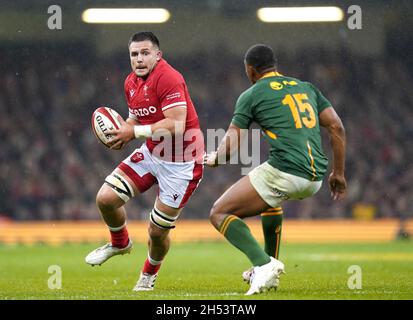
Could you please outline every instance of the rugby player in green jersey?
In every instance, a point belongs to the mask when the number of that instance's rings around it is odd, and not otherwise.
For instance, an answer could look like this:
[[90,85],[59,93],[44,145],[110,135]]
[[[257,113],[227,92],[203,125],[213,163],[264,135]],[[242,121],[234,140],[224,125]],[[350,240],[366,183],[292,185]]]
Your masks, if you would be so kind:
[[253,85],[241,94],[236,104],[231,124],[217,150],[206,155],[204,162],[207,166],[215,167],[226,162],[239,147],[243,129],[248,129],[252,122],[256,122],[261,128],[271,146],[269,159],[232,185],[214,204],[211,210],[210,221],[219,232],[233,245],[244,253],[252,263],[253,268],[249,276],[250,288],[245,295],[263,292],[279,286],[279,277],[284,271],[284,264],[263,249],[252,235],[248,227],[242,219],[273,210],[278,213],[282,211],[279,204],[288,199],[299,200],[311,197],[319,190],[328,165],[328,161],[322,150],[320,125],[327,129],[333,153],[332,171],[328,179],[332,199],[337,200],[344,198],[346,192],[345,167],[345,130],[339,117],[329,102],[312,83],[281,75],[277,71],[275,57],[272,48],[259,44],[250,48],[246,53],[244,62],[247,75]]

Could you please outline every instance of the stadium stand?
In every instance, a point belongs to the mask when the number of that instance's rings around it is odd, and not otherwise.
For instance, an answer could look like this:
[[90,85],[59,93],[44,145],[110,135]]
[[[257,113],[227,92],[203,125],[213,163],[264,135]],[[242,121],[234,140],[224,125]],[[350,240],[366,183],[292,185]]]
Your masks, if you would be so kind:
[[[126,118],[127,110],[123,95],[123,80],[129,72],[128,60],[124,53],[115,54],[104,59],[95,57],[92,51],[78,43],[51,50],[44,48],[27,51],[9,48],[0,49],[1,70],[0,79],[0,134],[2,138],[0,158],[0,175],[2,179],[0,190],[0,216],[6,220],[89,220],[100,219],[94,198],[107,173],[135,147],[131,145],[121,152],[111,151],[102,146],[93,135],[90,125],[90,117],[94,109],[101,105],[114,107]],[[399,218],[411,217],[413,210],[413,175],[411,138],[413,134],[413,91],[408,89],[412,82],[412,75],[401,60],[384,56],[378,58],[359,56],[346,50],[334,51],[321,48],[307,49],[290,55],[283,51],[278,52],[281,73],[312,82],[329,98],[342,118],[347,130],[348,144],[347,172],[349,187],[348,199],[341,203],[332,203],[326,183],[316,197],[302,202],[289,202],[283,209],[288,218]],[[234,56],[220,46],[209,52],[202,51],[184,56],[166,56],[167,60],[185,75],[205,133],[208,128],[226,128],[230,120],[236,98],[249,85],[244,74],[242,55]],[[230,166],[225,169],[207,170],[202,183],[184,212],[183,219],[204,219],[208,217],[208,210],[217,196],[240,177],[240,166]],[[127,204],[129,218],[138,220],[147,217],[156,189]],[[78,53],[65,56],[63,64],[62,58],[67,50]],[[267,150],[264,144],[261,149],[263,160]],[[328,153],[328,141],[324,146]]]

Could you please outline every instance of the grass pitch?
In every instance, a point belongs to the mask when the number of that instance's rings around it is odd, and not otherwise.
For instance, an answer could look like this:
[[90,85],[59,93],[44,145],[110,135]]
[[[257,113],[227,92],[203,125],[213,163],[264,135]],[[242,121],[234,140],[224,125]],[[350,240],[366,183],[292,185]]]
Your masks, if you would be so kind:
[[[413,299],[413,242],[396,242],[381,244],[282,244],[280,258],[286,265],[286,275],[282,276],[280,286],[277,290],[254,296],[244,297],[248,287],[241,279],[241,273],[250,266],[245,256],[226,242],[206,242],[199,243],[173,244],[167,258],[160,271],[154,291],[138,293],[131,290],[136,282],[147,251],[145,245],[135,244],[131,255],[114,257],[101,266],[91,267],[84,262],[85,255],[98,245],[78,245],[70,244],[56,247],[46,245],[24,246],[0,246],[0,299],[95,299],[182,300],[213,299],[218,300],[271,299]],[[349,279],[353,274],[347,272],[352,265],[360,266],[362,274],[362,289],[349,289],[348,284]],[[50,277],[56,276],[55,271],[48,273],[48,268],[53,265],[60,266],[62,275],[61,289],[49,289],[48,282]]]

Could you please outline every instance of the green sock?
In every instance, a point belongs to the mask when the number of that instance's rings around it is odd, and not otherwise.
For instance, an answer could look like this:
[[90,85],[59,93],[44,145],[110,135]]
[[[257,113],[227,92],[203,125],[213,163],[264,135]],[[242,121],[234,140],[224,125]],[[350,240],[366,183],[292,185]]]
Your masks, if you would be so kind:
[[269,255],[278,259],[281,239],[282,222],[283,218],[283,212],[281,206],[276,208],[270,209],[265,212],[261,214],[263,234],[264,234],[265,246],[265,252]]
[[247,225],[240,219],[234,215],[230,215],[223,221],[219,228],[219,232],[222,233],[229,242],[244,253],[249,259],[254,266],[260,266],[265,264],[271,261],[269,257],[261,247],[251,233]]

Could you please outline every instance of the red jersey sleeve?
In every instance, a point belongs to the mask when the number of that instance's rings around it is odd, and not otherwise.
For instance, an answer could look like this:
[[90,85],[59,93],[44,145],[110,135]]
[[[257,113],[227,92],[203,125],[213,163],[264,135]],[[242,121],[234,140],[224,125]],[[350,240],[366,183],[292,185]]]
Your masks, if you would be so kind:
[[157,86],[157,93],[161,107],[163,112],[171,108],[178,107],[187,107],[187,104],[185,92],[185,84],[183,78],[180,74],[168,73],[164,73],[159,79]]

